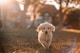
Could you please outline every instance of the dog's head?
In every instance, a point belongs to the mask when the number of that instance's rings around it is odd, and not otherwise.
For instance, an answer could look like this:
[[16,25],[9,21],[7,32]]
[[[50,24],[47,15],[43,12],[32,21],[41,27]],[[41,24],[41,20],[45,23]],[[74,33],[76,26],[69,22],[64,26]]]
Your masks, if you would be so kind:
[[49,32],[55,32],[55,26],[50,23],[46,22],[44,23],[42,23],[38,26],[36,31],[39,32],[41,31],[47,34]]

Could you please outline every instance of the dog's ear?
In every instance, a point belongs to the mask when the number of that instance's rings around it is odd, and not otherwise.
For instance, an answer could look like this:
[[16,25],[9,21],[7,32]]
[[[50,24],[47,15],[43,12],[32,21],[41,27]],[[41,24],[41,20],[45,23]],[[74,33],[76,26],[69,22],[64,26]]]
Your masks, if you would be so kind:
[[40,31],[40,27],[38,26],[36,30],[38,33]]
[[41,24],[37,27],[36,31],[39,32],[41,29]]
[[54,32],[55,32],[55,26],[51,24],[50,23],[51,27],[51,31]]

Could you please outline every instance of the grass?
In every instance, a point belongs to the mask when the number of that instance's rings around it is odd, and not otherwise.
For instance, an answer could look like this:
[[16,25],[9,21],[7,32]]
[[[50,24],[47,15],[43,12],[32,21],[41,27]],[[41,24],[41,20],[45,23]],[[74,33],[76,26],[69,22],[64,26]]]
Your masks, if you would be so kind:
[[2,43],[1,46],[2,50],[1,48],[0,51],[3,50],[2,52],[5,53],[61,53],[61,50],[64,46],[65,45],[69,46],[72,45],[72,42],[75,37],[76,39],[77,44],[75,50],[80,47],[80,44],[79,39],[80,41],[79,37],[80,33],[73,32],[60,30],[56,30],[55,34],[54,32],[53,35],[54,33],[53,37],[53,41],[51,46],[49,50],[50,51],[45,50],[38,42],[37,37],[37,32],[35,30],[37,29],[33,28],[29,28],[31,29],[18,29],[10,30],[6,30],[2,32],[1,33],[0,39],[1,37],[0,41],[1,40],[0,42]]

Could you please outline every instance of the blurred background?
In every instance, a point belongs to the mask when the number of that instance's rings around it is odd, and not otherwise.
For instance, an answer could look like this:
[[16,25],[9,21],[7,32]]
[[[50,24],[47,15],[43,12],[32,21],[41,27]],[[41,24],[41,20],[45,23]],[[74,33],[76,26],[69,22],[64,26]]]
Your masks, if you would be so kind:
[[46,22],[46,21],[51,23],[57,27],[55,28],[67,28],[76,29],[80,29],[80,1],[78,0],[0,0],[0,29],[6,29],[21,28],[25,28],[36,27],[41,23]]

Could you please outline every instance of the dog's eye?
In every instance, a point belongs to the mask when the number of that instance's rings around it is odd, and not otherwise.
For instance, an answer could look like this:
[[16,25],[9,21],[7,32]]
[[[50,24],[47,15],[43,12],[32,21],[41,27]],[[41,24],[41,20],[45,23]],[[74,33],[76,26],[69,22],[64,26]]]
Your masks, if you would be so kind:
[[48,29],[50,29],[49,26]]

